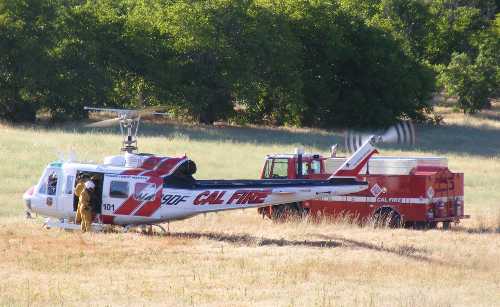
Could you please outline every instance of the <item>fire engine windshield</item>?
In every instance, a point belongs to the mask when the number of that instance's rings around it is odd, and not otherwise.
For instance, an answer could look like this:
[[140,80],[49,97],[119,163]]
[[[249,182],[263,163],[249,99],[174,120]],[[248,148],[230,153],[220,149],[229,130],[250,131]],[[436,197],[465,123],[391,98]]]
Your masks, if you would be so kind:
[[283,179],[288,178],[288,159],[282,158],[284,159],[274,159],[273,161],[272,172],[272,176],[271,178],[279,179]]

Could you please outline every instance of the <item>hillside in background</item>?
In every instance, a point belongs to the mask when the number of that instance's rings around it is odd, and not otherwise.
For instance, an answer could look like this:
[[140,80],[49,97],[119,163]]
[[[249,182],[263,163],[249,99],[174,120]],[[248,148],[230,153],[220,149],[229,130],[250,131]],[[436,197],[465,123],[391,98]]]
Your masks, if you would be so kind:
[[329,128],[334,127],[383,127],[402,119],[432,120],[431,96],[438,91],[457,97],[456,107],[464,112],[471,113],[489,106],[489,99],[500,95],[500,18],[498,1],[425,0],[336,0],[302,1],[294,0],[272,1],[268,0],[164,1],[107,0],[103,1],[1,0],[0,5],[0,117],[13,122],[35,121],[37,115],[44,114],[56,121],[86,118],[83,105],[123,107],[163,106],[178,118],[209,124],[219,120],[243,123]]

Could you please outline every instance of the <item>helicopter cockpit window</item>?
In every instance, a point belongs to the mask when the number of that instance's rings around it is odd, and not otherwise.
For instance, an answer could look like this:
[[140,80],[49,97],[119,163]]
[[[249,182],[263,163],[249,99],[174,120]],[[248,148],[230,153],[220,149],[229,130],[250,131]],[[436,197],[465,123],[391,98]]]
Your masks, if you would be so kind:
[[111,181],[110,186],[109,196],[115,198],[128,198],[129,194],[129,186],[128,182],[118,181]]
[[57,190],[57,186],[58,178],[56,173],[53,173],[48,176],[47,187],[47,194],[50,195],[56,195]]

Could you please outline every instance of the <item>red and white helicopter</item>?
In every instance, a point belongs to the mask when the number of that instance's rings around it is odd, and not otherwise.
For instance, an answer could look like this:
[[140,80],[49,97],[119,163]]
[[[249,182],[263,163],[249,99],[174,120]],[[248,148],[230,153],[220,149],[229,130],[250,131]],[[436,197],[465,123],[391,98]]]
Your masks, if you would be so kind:
[[292,180],[275,179],[259,180],[197,180],[193,178],[196,168],[195,163],[186,156],[180,157],[168,157],[137,153],[137,133],[141,113],[133,110],[85,108],[90,111],[109,112],[119,114],[117,118],[93,124],[94,128],[102,123],[119,122],[123,137],[122,150],[123,154],[105,157],[102,164],[81,163],[70,161],[56,161],[48,164],[37,184],[26,191],[23,196],[28,216],[34,213],[47,217],[46,226],[77,230],[80,226],[74,223],[77,201],[74,190],[78,176],[83,173],[98,178],[96,185],[97,202],[95,210],[95,219],[91,227],[95,230],[100,230],[106,225],[121,225],[127,229],[132,226],[156,225],[163,229],[159,224],[188,218],[203,213],[237,209],[255,208],[319,198],[328,195],[343,195],[361,191],[367,189],[367,183],[357,180],[358,173],[376,151],[374,147],[375,138],[368,140],[327,180],[296,179]]

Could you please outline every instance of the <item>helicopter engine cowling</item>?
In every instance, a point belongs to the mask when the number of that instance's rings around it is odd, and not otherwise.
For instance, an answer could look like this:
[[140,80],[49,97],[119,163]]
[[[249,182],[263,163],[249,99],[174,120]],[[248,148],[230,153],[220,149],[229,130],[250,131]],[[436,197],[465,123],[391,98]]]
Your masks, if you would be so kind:
[[117,155],[113,156],[108,156],[104,158],[103,164],[106,165],[121,167],[125,166],[126,162],[125,157],[122,155]]
[[153,158],[162,159],[162,157],[157,157],[147,154],[140,154],[126,153],[124,154],[125,162],[125,167],[134,168],[144,168],[148,169],[150,168],[146,167],[145,162],[149,159]]

